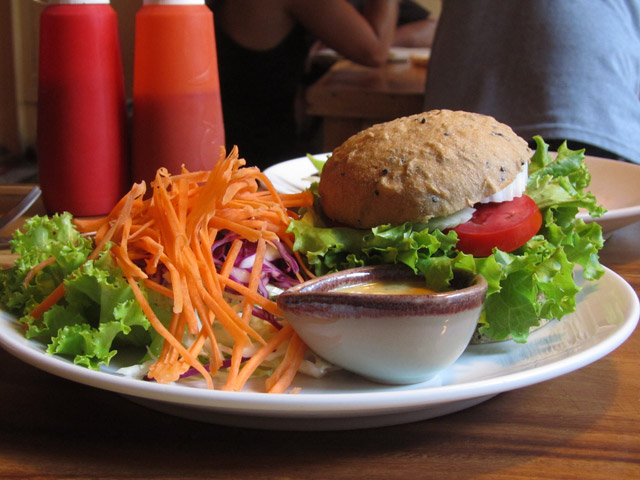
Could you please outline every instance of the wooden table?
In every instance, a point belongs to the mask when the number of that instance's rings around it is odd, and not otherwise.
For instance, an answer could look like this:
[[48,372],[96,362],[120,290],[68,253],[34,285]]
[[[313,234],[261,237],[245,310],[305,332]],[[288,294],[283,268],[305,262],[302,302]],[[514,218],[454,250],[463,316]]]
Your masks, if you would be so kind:
[[[193,422],[148,410],[116,394],[73,383],[28,366],[0,349],[0,479],[139,478],[187,479],[192,478],[245,479],[409,479],[434,478],[459,479],[640,479],[640,332],[636,331],[624,344],[608,356],[580,370],[546,382],[499,395],[475,407],[451,415],[417,423],[368,430],[333,432],[282,432],[246,430]],[[640,222],[615,232],[602,252],[602,262],[624,277],[640,293]]]
[[306,111],[307,115],[323,117],[323,151],[330,152],[350,136],[374,124],[423,111],[424,96],[426,77],[426,67],[410,61],[391,62],[380,68],[367,67],[359,65],[347,60],[339,60],[315,83],[308,88],[306,94]]

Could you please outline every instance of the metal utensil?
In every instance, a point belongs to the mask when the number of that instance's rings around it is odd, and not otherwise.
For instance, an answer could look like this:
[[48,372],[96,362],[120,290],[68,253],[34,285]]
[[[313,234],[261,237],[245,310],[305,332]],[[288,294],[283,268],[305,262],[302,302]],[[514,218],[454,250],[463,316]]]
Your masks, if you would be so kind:
[[14,207],[10,211],[0,218],[0,230],[19,218],[37,201],[41,194],[41,190],[38,186],[34,186],[24,198]]

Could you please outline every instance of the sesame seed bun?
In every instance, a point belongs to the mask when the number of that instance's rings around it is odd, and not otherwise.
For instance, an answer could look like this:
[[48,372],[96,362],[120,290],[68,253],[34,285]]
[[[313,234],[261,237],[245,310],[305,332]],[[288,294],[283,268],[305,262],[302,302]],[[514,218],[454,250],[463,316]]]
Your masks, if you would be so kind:
[[335,149],[323,168],[319,188],[321,204],[326,215],[337,223],[358,228],[367,228],[387,224],[397,225],[407,221],[420,222],[435,217],[447,216],[501,190],[513,182],[523,165],[529,161],[531,154],[526,142],[514,133],[511,128],[486,115],[458,111],[435,110],[372,126],[353,136]]

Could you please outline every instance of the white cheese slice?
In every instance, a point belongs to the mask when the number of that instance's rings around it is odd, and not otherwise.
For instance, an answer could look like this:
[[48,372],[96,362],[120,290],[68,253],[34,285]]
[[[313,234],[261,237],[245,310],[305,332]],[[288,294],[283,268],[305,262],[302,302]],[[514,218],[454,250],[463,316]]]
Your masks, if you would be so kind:
[[[512,200],[525,194],[528,178],[528,164],[525,164],[516,177],[514,181],[502,190],[483,199],[478,203],[498,203]],[[471,207],[466,207],[450,215],[441,217],[435,217],[430,219],[427,224],[429,230],[453,228],[462,223],[469,221],[476,210]]]

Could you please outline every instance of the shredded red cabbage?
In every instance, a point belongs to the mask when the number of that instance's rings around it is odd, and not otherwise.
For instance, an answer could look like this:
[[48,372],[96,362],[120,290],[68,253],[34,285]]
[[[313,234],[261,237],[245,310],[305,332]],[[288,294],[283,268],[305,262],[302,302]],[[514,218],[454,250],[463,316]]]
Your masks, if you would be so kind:
[[[297,276],[300,270],[298,263],[294,257],[280,241],[273,242],[277,250],[277,256],[270,255],[264,262],[259,291],[261,295],[268,297],[267,285],[275,286],[285,290],[299,283]],[[253,265],[253,261],[256,251],[256,243],[244,241],[243,246],[234,264],[231,274],[233,280],[246,285]],[[232,242],[239,237],[236,233],[229,232],[223,232],[212,246],[212,254],[216,264],[223,265]]]
[[[270,296],[267,287],[272,286],[285,290],[299,283],[298,275],[300,268],[294,256],[288,251],[286,246],[280,242],[273,242],[277,251],[270,250],[264,261],[258,289],[259,294],[266,298]],[[247,241],[243,241],[243,245],[237,257],[229,277],[240,284],[247,285],[254,262],[257,244]],[[212,256],[216,264],[222,265],[225,261],[231,245],[239,236],[233,232],[223,231],[219,235],[212,247]],[[282,326],[275,316],[258,307],[254,307],[252,314],[270,323],[279,330]]]
[[[295,258],[280,241],[273,242],[278,252],[271,251],[269,257],[265,259],[258,289],[259,294],[269,299],[268,285],[274,286],[284,290],[299,283],[299,278],[295,275],[300,271],[299,266]],[[251,270],[253,266],[257,245],[245,240],[232,269],[230,276],[236,282],[247,285]],[[214,263],[221,266],[225,261],[231,245],[239,236],[233,232],[223,231],[218,236],[211,249]],[[281,330],[282,326],[277,317],[255,305],[251,313],[256,317],[265,320],[277,329]],[[191,368],[179,377],[185,378],[199,373],[195,368]],[[225,359],[221,368],[230,368],[230,359]],[[242,357],[242,363],[250,358]],[[207,370],[209,370],[209,365],[204,365]],[[145,380],[151,380],[147,376]],[[161,275],[161,271],[156,274]]]

